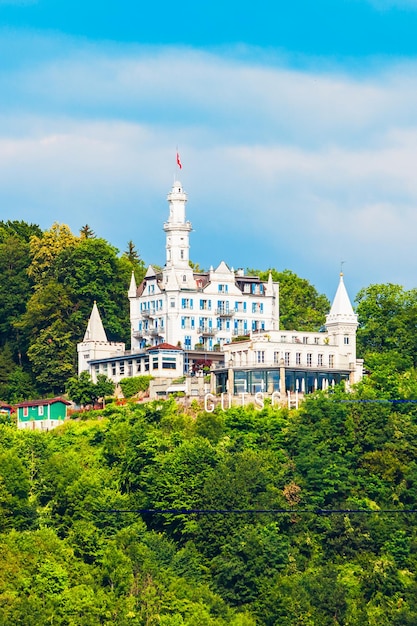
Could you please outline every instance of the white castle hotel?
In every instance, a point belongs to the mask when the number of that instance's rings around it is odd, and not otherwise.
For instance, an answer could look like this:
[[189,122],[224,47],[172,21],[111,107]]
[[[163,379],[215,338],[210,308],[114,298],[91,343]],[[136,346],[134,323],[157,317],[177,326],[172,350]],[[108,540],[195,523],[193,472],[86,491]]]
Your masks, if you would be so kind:
[[189,235],[192,229],[185,212],[187,197],[180,182],[175,182],[168,196],[169,216],[164,225],[166,236],[166,260],[162,271],[156,272],[150,265],[141,284],[137,286],[133,274],[129,289],[131,332],[131,350],[126,352],[124,343],[109,343],[95,303],[83,341],[78,345],[79,371],[89,370],[93,378],[102,372],[117,383],[122,377],[149,374],[160,382],[159,393],[173,389],[172,380],[196,370],[203,364],[212,368],[212,391],[247,392],[299,391],[307,393],[345,380],[354,383],[361,379],[363,362],[356,358],[356,331],[358,324],[341,275],[334,301],[327,317],[325,332],[303,332],[279,330],[279,286],[270,277],[265,283],[257,277],[244,275],[244,271],[231,269],[223,262],[206,272],[194,272],[189,263]]

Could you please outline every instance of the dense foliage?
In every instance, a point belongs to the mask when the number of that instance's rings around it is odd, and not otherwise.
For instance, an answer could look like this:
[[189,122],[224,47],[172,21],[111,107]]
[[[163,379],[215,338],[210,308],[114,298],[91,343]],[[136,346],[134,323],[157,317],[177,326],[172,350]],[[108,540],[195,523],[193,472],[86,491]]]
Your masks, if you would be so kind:
[[126,294],[133,269],[139,282],[144,274],[144,265],[131,240],[126,251],[121,256],[116,249],[103,239],[96,238],[88,224],[82,228],[78,237],[65,225],[55,224],[43,233],[36,225],[10,221],[0,223],[0,287],[2,304],[0,311],[0,399],[13,402],[46,394],[58,394],[64,391],[68,378],[76,374],[76,343],[82,339],[94,300],[96,300],[110,340],[129,341],[129,308]]
[[106,396],[112,396],[115,388],[115,384],[103,374],[98,374],[96,382],[93,381],[88,371],[82,371],[78,377],[72,377],[67,381],[66,390],[68,398],[76,404],[81,406],[94,405],[100,398],[104,400]]
[[[373,402],[375,395],[368,382],[350,396],[338,392],[309,398],[298,412],[274,408],[239,407],[209,414],[200,411],[195,401],[186,411],[172,401],[114,407],[89,414],[89,422],[69,422],[49,433],[18,432],[10,425],[0,426],[0,623],[6,626],[53,623],[59,625],[129,624],[271,626],[300,625],[397,626],[417,623],[417,533],[413,514],[400,511],[417,508],[417,405],[410,403]],[[188,514],[181,509],[290,509],[289,513]],[[171,509],[170,513],[140,513],[134,510]],[[341,513],[317,514],[322,509],[338,509]],[[366,509],[368,513],[348,513],[345,509]]]
[[148,391],[152,377],[148,375],[143,375],[141,376],[137,376],[125,378],[121,379],[119,383],[123,394],[124,398],[131,398],[142,392]]
[[375,284],[361,290],[356,297],[359,326],[357,337],[360,355],[372,365],[375,358],[383,358],[386,362],[391,364],[391,369],[405,369],[411,366],[417,366],[417,289],[405,290],[401,285],[390,284]]

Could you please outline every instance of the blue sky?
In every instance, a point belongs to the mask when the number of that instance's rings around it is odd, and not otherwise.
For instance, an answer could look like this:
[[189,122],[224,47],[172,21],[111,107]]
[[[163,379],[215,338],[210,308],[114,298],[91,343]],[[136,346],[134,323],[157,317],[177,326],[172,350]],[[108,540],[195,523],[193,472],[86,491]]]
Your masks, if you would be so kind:
[[0,0],[0,219],[25,219],[48,229],[54,221],[67,223],[75,232],[86,223],[122,251],[132,238],[146,263],[164,263],[164,234],[161,227],[167,216],[166,196],[176,175],[175,151],[178,144],[184,166],[180,176],[189,198],[187,214],[192,223],[191,258],[205,268],[225,260],[231,267],[292,269],[331,298],[336,288],[341,260],[351,297],[370,283],[396,282],[408,288],[416,287],[417,173],[417,0],[294,0],[290,2],[196,1],[146,3],[119,1]]

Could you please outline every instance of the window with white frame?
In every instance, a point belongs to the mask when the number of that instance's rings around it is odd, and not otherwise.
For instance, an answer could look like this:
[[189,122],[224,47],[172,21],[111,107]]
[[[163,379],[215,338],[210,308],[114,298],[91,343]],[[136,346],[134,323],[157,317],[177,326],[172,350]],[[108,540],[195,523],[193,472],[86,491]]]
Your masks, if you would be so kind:
[[257,358],[257,363],[264,363],[265,361],[265,351],[261,350],[256,352]]
[[323,354],[319,353],[321,354],[318,354],[318,360],[317,362],[318,366],[322,366],[323,364]]
[[285,366],[289,366],[290,364],[290,352],[285,352],[284,356],[284,360]]
[[301,365],[301,354],[302,353],[298,352],[296,354],[296,365]]
[[312,366],[312,353],[307,353],[307,366]]

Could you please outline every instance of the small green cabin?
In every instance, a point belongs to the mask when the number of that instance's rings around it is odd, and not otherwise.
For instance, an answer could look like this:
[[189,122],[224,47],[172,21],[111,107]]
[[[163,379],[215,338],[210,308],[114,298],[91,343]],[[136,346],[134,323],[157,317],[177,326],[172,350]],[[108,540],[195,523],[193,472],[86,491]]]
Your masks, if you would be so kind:
[[48,431],[54,428],[63,422],[67,417],[67,410],[71,403],[60,397],[23,402],[16,405],[17,417],[17,425],[19,429],[24,429]]

